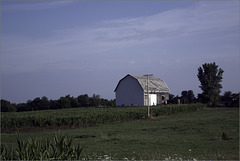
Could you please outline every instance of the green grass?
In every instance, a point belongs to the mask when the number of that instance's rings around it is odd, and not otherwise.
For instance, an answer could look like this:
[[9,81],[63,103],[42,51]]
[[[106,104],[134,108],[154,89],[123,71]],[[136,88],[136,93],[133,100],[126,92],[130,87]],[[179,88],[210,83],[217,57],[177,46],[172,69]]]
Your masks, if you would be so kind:
[[[90,159],[101,159],[105,158],[118,159],[122,159],[126,158],[131,159],[141,159],[145,160],[156,159],[183,159],[193,159],[210,160],[224,159],[239,160],[239,110],[231,108],[231,109],[222,108],[220,109],[204,109],[199,111],[184,113],[180,113],[173,115],[155,117],[151,119],[134,120],[134,121],[116,123],[100,124],[90,127],[80,127],[76,129],[56,130],[38,130],[27,132],[23,132],[19,133],[21,138],[44,138],[51,137],[59,133],[63,135],[67,134],[73,138],[73,144],[75,145],[79,144],[83,149],[83,157]],[[16,146],[16,137],[15,133],[2,133],[1,139],[2,143],[9,147],[13,147]],[[227,140],[223,140],[222,135],[224,132],[227,136]]]

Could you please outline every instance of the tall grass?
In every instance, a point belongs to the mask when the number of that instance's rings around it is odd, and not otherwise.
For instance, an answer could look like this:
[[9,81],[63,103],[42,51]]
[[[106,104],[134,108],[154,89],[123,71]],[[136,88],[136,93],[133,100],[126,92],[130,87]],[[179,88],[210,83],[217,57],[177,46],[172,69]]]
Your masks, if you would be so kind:
[[[117,122],[147,118],[147,107],[113,107],[111,108],[77,108],[57,110],[38,111],[24,112],[5,113],[1,113],[1,128],[4,132],[4,130],[9,128],[32,127],[36,127],[59,126],[86,126],[93,125],[99,123],[106,123]],[[168,105],[156,107],[151,107],[151,115],[154,116],[168,115],[175,114],[181,112],[196,111],[207,107],[203,104],[188,104],[186,105]]]
[[79,145],[77,146],[73,146],[72,143],[72,138],[68,137],[67,135],[63,136],[59,136],[55,135],[53,138],[44,140],[39,140],[30,138],[26,141],[22,141],[19,137],[19,135],[17,135],[17,142],[18,146],[15,150],[14,148],[10,149],[6,148],[6,146],[1,144],[1,149],[0,160],[77,160],[81,159],[80,157],[82,150],[82,149]]

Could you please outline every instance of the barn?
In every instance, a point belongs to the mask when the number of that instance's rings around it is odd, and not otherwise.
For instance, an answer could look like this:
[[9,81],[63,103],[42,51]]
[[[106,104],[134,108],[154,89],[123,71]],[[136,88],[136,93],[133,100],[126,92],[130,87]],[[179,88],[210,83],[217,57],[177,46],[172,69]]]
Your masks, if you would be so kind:
[[149,105],[151,106],[156,105],[167,104],[167,100],[169,100],[169,89],[165,82],[157,77],[152,75],[137,76],[128,74],[123,78],[119,81],[114,91],[116,96],[116,106],[128,106],[143,105],[147,106],[148,104],[148,99],[149,101]]

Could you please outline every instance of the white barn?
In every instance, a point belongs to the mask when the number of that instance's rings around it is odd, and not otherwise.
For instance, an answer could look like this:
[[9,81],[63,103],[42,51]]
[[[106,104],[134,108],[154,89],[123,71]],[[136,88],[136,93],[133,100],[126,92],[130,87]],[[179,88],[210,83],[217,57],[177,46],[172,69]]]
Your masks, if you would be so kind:
[[119,81],[114,91],[116,95],[116,106],[122,106],[143,105],[148,105],[147,101],[148,101],[147,97],[149,91],[149,105],[156,105],[167,104],[167,100],[169,100],[169,89],[165,82],[162,80],[154,76],[148,76],[148,88],[147,85],[147,76],[136,76],[128,74],[123,78]]

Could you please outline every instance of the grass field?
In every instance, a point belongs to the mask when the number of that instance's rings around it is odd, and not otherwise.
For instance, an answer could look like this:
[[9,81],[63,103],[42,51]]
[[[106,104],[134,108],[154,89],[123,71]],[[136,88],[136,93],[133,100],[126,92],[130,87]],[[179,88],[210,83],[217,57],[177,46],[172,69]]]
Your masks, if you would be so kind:
[[[19,134],[22,139],[26,139],[30,137],[35,138],[43,138],[52,137],[56,134],[62,135],[67,134],[74,139],[74,144],[80,144],[83,148],[82,157],[89,159],[140,159],[146,160],[155,159],[181,159],[185,160],[188,159],[215,160],[222,159],[239,160],[239,110],[231,108],[217,108],[215,109],[203,109],[198,111],[183,113],[167,116],[160,116],[149,119],[143,119],[125,122],[120,122],[104,124],[99,124],[89,127],[80,127],[75,129],[55,130],[41,130],[37,129],[26,132],[20,132]],[[1,142],[7,146],[12,147],[16,146],[16,133],[1,133]]]

